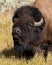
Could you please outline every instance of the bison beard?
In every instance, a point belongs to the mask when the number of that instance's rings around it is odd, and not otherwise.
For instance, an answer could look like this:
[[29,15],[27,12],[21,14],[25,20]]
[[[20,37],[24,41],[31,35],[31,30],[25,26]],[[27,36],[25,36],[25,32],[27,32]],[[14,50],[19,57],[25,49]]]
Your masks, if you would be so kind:
[[15,50],[17,55],[21,57],[22,56],[27,58],[28,59],[34,56],[34,55],[37,50],[37,48],[39,48],[40,43],[39,43],[41,39],[41,34],[43,30],[45,25],[45,21],[44,18],[41,13],[37,8],[29,6],[24,6],[16,10],[13,17],[13,21],[14,25],[13,24],[12,32],[14,43],[14,50]]

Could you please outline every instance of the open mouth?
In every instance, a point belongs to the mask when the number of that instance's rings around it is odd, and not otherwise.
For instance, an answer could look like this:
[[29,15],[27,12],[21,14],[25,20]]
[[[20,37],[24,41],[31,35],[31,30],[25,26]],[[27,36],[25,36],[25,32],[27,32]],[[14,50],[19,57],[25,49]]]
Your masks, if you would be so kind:
[[13,36],[13,40],[18,40],[19,36],[18,38],[18,35],[14,34]]

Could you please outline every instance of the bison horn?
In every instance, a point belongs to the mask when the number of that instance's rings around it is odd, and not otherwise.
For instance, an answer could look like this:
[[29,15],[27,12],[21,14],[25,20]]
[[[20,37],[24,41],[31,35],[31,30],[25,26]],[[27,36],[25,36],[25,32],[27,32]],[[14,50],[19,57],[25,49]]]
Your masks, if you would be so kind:
[[43,18],[40,18],[42,19],[38,22],[34,22],[34,26],[40,26],[43,22]]

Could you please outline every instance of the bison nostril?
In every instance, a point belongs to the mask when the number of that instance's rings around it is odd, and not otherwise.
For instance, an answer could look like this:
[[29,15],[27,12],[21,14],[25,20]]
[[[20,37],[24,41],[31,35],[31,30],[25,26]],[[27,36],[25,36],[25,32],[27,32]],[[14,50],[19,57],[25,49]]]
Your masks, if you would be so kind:
[[16,29],[16,33],[20,34],[21,32],[21,30],[20,29]]
[[21,29],[19,27],[15,27],[14,29],[13,27],[12,34],[15,34],[20,35],[21,33]]

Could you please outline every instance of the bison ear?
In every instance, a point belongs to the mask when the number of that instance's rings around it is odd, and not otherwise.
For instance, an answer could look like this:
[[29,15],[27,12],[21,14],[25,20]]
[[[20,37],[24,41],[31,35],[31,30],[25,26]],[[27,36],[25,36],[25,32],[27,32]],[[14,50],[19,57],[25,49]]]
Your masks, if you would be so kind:
[[13,23],[19,18],[19,16],[17,10],[14,14],[12,19]]
[[14,25],[15,24],[19,21],[19,18],[14,18],[13,21]]

